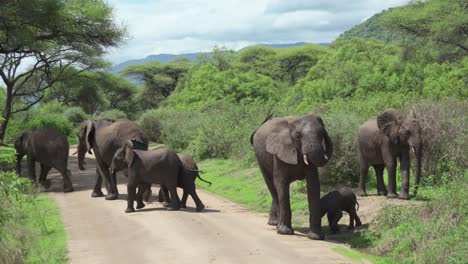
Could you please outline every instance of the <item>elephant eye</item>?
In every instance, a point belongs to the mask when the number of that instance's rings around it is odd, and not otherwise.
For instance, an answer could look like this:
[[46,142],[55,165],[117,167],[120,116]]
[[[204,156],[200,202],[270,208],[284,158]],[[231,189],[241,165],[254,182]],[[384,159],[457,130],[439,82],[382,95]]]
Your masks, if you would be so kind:
[[299,138],[303,137],[302,136],[300,132],[296,132],[295,134],[295,138],[299,139]]

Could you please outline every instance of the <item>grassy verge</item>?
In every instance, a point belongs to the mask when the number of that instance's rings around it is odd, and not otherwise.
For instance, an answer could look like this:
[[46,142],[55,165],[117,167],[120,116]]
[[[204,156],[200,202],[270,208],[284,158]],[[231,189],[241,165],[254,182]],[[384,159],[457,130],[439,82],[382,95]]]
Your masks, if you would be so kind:
[[67,248],[65,227],[61,220],[59,212],[54,200],[46,195],[40,195],[29,204],[26,204],[23,208],[25,214],[24,225],[32,231],[35,235],[35,242],[29,245],[28,247],[29,255],[28,253],[27,263],[67,263]]
[[14,172],[0,172],[0,263],[8,264],[13,263],[67,263],[66,232],[55,203],[52,198],[45,195],[37,195],[29,180],[22,178],[17,178]]

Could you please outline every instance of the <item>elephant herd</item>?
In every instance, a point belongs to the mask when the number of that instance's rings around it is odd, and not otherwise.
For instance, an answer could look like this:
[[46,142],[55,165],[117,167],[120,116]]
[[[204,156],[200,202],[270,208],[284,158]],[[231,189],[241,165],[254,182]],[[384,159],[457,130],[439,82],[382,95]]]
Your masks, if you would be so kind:
[[[261,126],[251,134],[251,141],[259,167],[272,198],[268,224],[276,227],[277,233],[288,235],[294,234],[291,222],[291,212],[289,186],[294,180],[306,180],[310,230],[307,236],[312,239],[324,239],[320,218],[327,214],[331,231],[338,231],[338,222],[345,210],[350,216],[350,228],[361,225],[355,206],[359,206],[355,195],[348,187],[329,193],[320,199],[320,185],[318,168],[326,165],[332,157],[333,145],[321,117],[317,114],[309,113],[304,115],[273,118],[269,115]],[[151,184],[160,184],[159,201],[164,203],[168,210],[176,210],[186,206],[186,201],[189,195],[193,198],[197,211],[202,211],[205,207],[196,192],[195,183],[196,178],[200,178],[197,165],[189,155],[177,153],[167,146],[148,150],[148,141],[139,125],[129,120],[123,119],[102,119],[82,121],[78,130],[78,164],[81,171],[86,168],[85,153],[94,154],[96,161],[96,182],[91,197],[103,197],[102,186],[103,182],[107,192],[105,199],[114,200],[118,198],[119,193],[117,188],[116,173],[122,170],[127,178],[127,213],[134,212],[134,202],[137,201],[136,209],[141,209],[151,193]],[[410,150],[417,157],[415,191],[420,180],[422,145],[420,125],[413,113],[407,118],[395,109],[388,109],[378,116],[369,119],[358,129],[358,136],[360,171],[360,182],[357,194],[363,196],[367,195],[366,184],[369,167],[374,167],[377,177],[377,192],[391,198],[409,199]],[[24,155],[28,156],[28,175],[35,181],[35,162],[40,163],[41,169],[39,181],[47,189],[51,183],[45,178],[52,167],[56,169],[63,175],[64,192],[72,192],[71,173],[67,168],[69,147],[66,136],[54,129],[47,128],[28,131],[19,136],[14,143],[17,153],[17,173],[21,174],[21,161]],[[397,158],[400,162],[402,181],[400,195],[396,194],[396,176]],[[383,179],[383,172],[386,167],[388,174],[388,191]],[[178,186],[184,190],[181,202],[177,193]]]

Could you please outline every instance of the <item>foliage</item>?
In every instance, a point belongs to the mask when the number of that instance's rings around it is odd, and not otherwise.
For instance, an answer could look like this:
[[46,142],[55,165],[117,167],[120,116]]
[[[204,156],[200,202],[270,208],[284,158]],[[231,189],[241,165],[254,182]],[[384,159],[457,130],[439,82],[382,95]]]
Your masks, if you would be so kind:
[[66,109],[64,113],[65,117],[75,126],[79,125],[82,121],[89,119],[90,119],[90,116],[85,113],[81,107],[70,107]]
[[111,109],[116,109],[130,113],[135,112],[134,98],[138,92],[138,88],[122,77],[106,72],[100,72],[88,71],[80,72],[76,69],[72,68],[67,71],[75,73],[72,77],[57,83],[48,91],[45,100],[48,101],[56,100],[66,105],[72,107],[80,107],[88,114],[93,114],[97,112],[104,111]]
[[372,16],[363,22],[357,25],[343,33],[342,33],[338,39],[350,39],[356,37],[368,39],[372,38],[383,41],[386,43],[389,43],[399,41],[401,38],[400,34],[391,31],[383,27],[381,24],[382,17],[389,12],[391,12],[395,9],[388,9],[390,10],[385,10]]
[[107,118],[114,119],[127,118],[127,114],[117,109],[113,109],[104,112],[99,115],[99,118]]
[[[405,35],[407,44],[411,46],[411,41],[420,48],[425,48],[436,51],[436,55],[439,61],[447,61],[459,60],[468,55],[468,30],[468,3],[464,0],[435,0],[421,1],[412,1],[409,5],[395,9],[385,14],[382,18],[382,22],[384,26],[400,34]],[[413,41],[416,39],[422,41]]]
[[44,98],[44,92],[57,82],[71,77],[67,68],[76,66],[81,69],[98,68],[105,66],[101,58],[108,47],[115,47],[124,38],[125,30],[117,25],[113,19],[112,9],[107,2],[100,0],[76,1],[55,0],[43,1],[36,0],[30,1],[21,0],[17,1],[8,0],[3,2],[0,11],[0,76],[5,84],[7,89],[5,105],[2,115],[4,119],[0,128],[0,141],[4,139],[10,117],[17,112],[26,111]]
[[148,139],[149,140],[153,142],[159,142],[161,135],[161,123],[158,117],[158,113],[157,110],[148,110],[141,115],[138,122],[142,128],[145,134]]

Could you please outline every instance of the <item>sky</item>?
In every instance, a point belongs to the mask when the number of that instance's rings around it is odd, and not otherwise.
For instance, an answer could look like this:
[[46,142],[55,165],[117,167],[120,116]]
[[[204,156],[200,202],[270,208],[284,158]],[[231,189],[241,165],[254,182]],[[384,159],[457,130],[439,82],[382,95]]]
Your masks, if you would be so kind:
[[343,32],[360,23],[376,13],[388,8],[405,4],[409,0],[108,0],[109,4],[114,7],[115,17],[118,24],[125,25],[128,31],[128,40],[119,47],[111,50],[108,54],[108,59],[115,64],[131,59],[140,59],[149,55],[165,53],[176,54],[211,51],[215,46],[238,50],[244,47],[260,43],[273,44],[302,42],[317,43],[330,43]]

